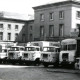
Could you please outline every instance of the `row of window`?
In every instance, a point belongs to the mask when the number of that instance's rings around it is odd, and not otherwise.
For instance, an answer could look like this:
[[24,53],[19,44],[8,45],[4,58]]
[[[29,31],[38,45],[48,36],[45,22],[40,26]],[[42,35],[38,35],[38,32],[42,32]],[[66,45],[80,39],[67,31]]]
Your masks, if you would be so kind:
[[[64,17],[64,11],[59,11],[59,19],[63,19]],[[54,20],[54,12],[50,12],[52,13],[49,13],[49,18],[50,20]],[[44,21],[44,14],[40,14],[40,20],[43,21]]]
[[[8,33],[7,36],[7,40],[11,40],[11,33]],[[0,40],[3,40],[3,32],[0,32]],[[15,33],[15,41],[17,39],[18,35],[18,33]]]
[[[59,11],[59,19],[64,19],[64,11]],[[50,12],[52,13],[49,13],[49,18],[50,20],[54,20],[54,12]],[[44,21],[44,14],[40,14],[40,20],[43,21]],[[77,11],[76,13],[76,17],[79,18],[80,18],[80,11]]]
[[[11,30],[11,24],[8,24],[7,29]],[[19,26],[17,25],[15,25],[15,30],[18,30],[19,28]],[[0,29],[3,29],[4,28],[3,24],[0,24]]]
[[[64,32],[64,24],[59,24],[59,36],[63,36]],[[54,35],[54,25],[50,25],[49,28],[49,37],[53,37]],[[40,26],[40,37],[45,36],[47,35],[43,33],[45,33],[44,30],[44,26]]]

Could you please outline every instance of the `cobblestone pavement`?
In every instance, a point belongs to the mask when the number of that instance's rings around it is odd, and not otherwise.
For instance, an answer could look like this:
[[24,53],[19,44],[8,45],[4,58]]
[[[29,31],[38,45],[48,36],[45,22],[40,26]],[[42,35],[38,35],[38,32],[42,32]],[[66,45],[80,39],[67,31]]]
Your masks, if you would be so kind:
[[[75,74],[68,71],[75,71],[75,70],[61,69],[47,68],[42,67],[44,66],[37,67],[39,66],[19,66],[5,65],[0,65],[0,66],[4,66],[4,68],[0,67],[0,80],[80,80],[80,74],[76,74],[75,72]],[[65,72],[62,72],[63,71]]]

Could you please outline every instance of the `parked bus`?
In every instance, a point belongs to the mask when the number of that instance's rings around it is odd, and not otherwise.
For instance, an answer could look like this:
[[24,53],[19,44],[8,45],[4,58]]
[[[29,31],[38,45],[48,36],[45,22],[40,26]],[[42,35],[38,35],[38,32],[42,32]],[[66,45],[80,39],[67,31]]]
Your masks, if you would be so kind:
[[47,47],[43,47],[43,49],[41,53],[41,58],[40,59],[41,63],[45,66],[43,67],[48,67],[48,65],[54,65],[56,68],[59,64],[59,57],[60,47],[54,46],[45,46]]
[[78,57],[77,54],[77,40],[75,39],[64,39],[66,40],[62,40],[61,43],[61,49],[59,57],[59,64],[63,66],[69,66],[67,65],[74,66],[76,56],[77,57]]

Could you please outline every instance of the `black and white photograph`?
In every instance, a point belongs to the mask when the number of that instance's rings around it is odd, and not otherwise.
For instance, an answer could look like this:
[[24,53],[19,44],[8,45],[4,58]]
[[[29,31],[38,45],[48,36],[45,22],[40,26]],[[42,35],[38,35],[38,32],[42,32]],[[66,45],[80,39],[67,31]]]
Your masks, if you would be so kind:
[[0,80],[80,80],[80,0],[0,0]]

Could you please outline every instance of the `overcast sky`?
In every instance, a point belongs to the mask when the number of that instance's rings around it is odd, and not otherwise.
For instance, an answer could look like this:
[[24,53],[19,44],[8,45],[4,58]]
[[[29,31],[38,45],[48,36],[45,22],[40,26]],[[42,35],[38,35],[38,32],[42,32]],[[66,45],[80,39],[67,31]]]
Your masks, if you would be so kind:
[[[24,18],[27,18],[25,16],[29,14],[34,14],[34,10],[31,8],[33,7],[45,4],[57,2],[63,1],[67,1],[65,0],[0,0],[0,11],[2,11],[9,12],[23,14],[21,15],[25,14]],[[16,16],[17,16],[17,15],[16,14]],[[80,0],[79,0],[79,1],[80,1]]]
[[0,0],[0,11],[4,11],[17,13],[24,14],[33,14],[34,12],[32,8],[32,7],[44,4],[51,2],[59,1],[63,1],[61,0]]

